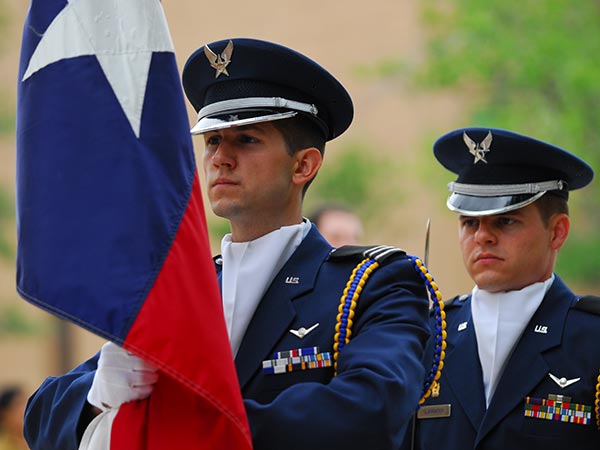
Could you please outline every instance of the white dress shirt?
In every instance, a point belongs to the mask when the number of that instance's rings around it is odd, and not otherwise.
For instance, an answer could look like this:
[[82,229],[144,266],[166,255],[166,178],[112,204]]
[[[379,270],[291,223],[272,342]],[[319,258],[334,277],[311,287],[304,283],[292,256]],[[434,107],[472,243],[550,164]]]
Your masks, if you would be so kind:
[[554,280],[554,274],[548,280],[530,285],[520,290],[493,293],[474,287],[472,293],[471,309],[477,340],[478,353],[483,372],[483,381],[486,399],[486,406],[488,406],[503,372],[506,363],[525,328],[540,305],[546,293]]
[[223,261],[222,278],[222,293],[224,314],[232,350],[235,357],[251,319],[260,301],[273,279],[300,244],[311,228],[311,223],[306,220],[299,224],[283,227],[259,238],[248,242],[232,242],[230,233],[224,237],[221,244],[221,249]]

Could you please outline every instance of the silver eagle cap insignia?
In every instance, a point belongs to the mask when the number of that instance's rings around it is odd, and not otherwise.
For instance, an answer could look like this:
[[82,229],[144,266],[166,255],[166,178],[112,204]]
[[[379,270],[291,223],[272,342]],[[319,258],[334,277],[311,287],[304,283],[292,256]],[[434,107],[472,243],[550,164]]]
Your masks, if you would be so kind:
[[471,154],[474,155],[474,160],[473,165],[481,161],[487,164],[486,153],[489,152],[493,137],[491,131],[488,131],[488,133],[484,139],[479,144],[474,141],[463,131],[463,139]]
[[227,69],[227,67],[231,61],[231,57],[233,52],[234,43],[230,40],[225,48],[222,53],[218,55],[213,52],[206,44],[204,47],[204,53],[210,64],[210,66],[216,70],[215,77],[216,79],[222,74],[229,76]]

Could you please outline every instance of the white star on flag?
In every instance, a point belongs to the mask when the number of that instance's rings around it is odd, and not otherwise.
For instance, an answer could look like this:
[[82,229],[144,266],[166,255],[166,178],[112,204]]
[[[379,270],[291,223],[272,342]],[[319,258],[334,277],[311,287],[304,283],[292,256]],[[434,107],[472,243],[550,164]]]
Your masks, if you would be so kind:
[[68,5],[57,15],[44,34],[30,60],[22,81],[26,80],[36,72],[55,62],[80,56],[95,55],[123,110],[135,134],[139,138],[144,98],[151,59],[153,52],[175,52],[160,0],[69,0]]

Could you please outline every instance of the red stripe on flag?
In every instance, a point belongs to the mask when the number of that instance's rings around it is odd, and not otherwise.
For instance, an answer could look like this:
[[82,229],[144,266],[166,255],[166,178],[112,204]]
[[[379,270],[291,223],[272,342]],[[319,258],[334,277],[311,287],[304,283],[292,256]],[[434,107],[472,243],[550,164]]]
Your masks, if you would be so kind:
[[150,398],[144,401],[131,402],[122,405],[112,425],[110,450],[169,450],[173,449],[220,450],[250,449],[251,445],[246,437],[232,429],[231,421],[226,415],[218,413],[212,405],[179,383],[168,377],[164,377],[157,384]]
[[127,449],[131,450],[146,449],[185,448],[222,450],[252,449],[251,439],[224,320],[220,293],[211,254],[199,182],[196,174],[187,208],[166,260],[123,345],[127,349],[157,365],[161,371],[161,377],[155,386],[150,400],[123,405],[113,424],[111,450]]

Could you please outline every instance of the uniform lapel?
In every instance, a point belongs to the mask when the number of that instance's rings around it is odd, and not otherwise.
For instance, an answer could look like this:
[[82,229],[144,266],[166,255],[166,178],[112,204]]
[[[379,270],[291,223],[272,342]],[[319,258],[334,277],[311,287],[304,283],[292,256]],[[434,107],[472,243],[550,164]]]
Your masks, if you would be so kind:
[[321,264],[330,252],[331,248],[313,226],[309,233],[273,280],[261,301],[251,321],[245,334],[235,360],[240,385],[242,389],[252,377],[261,367],[261,362],[271,357],[272,350],[277,342],[288,330],[296,315],[293,300],[313,289],[317,274]]
[[548,373],[549,368],[542,354],[547,350],[561,344],[563,325],[574,296],[557,276],[555,281],[538,309],[527,326],[517,345],[509,359],[483,421],[477,440],[478,443],[517,405],[524,402],[525,398]]
[[[442,372],[442,381],[445,377],[456,398],[475,429],[479,427],[485,411],[485,402],[481,368],[478,355],[476,336],[470,311],[470,298],[462,307],[457,319],[452,325],[453,329],[449,330],[449,336],[455,335],[455,338],[448,342],[448,350],[444,368]],[[443,380],[440,385],[440,389],[444,389]],[[459,331],[459,323],[462,330]]]

